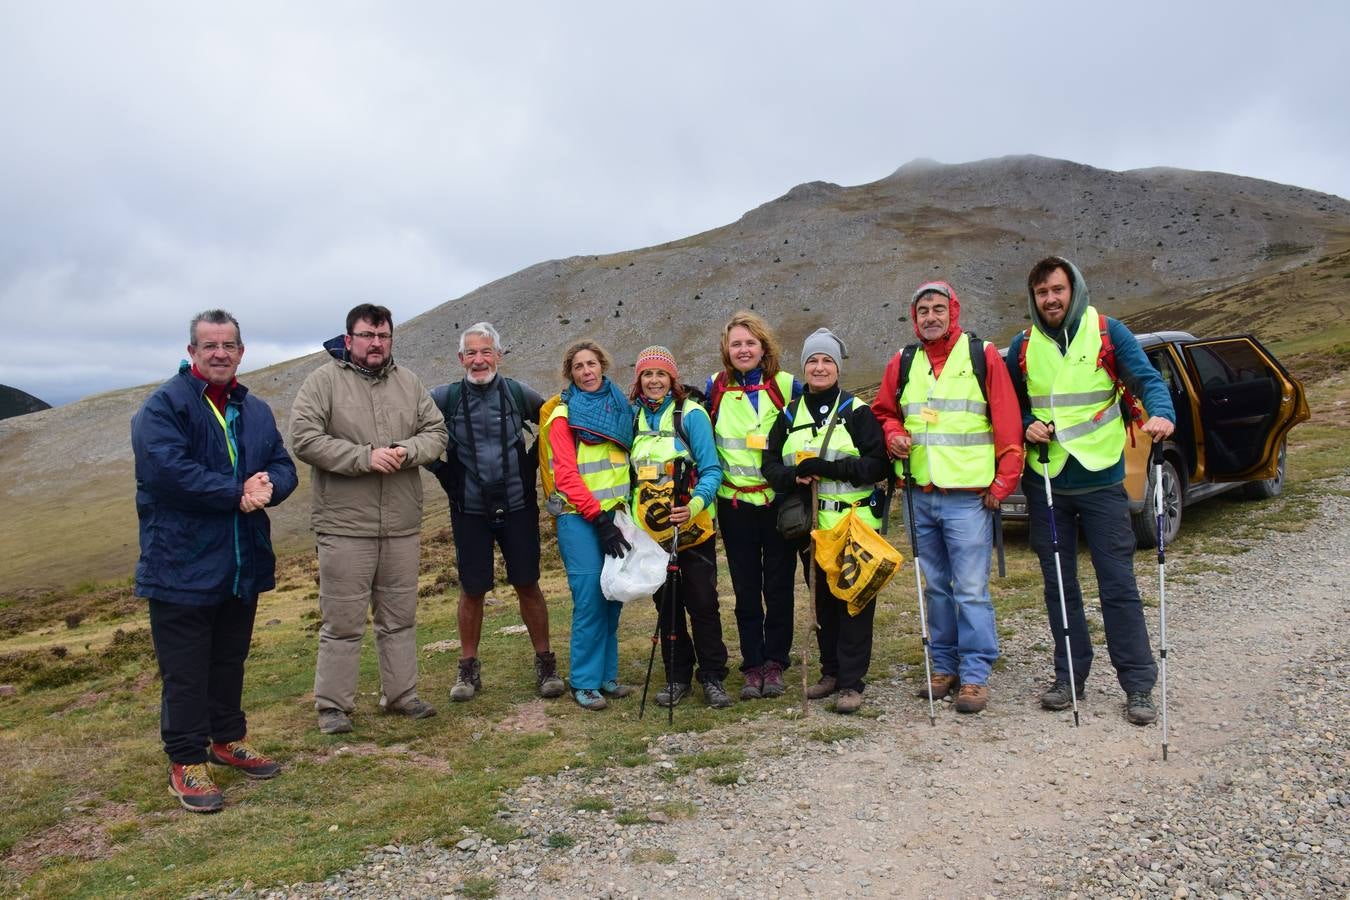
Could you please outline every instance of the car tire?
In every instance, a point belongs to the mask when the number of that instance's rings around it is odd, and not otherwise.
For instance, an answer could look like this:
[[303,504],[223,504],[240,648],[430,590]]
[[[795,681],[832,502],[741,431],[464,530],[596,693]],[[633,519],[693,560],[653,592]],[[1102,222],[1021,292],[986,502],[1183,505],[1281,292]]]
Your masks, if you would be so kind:
[[[1180,529],[1184,503],[1184,487],[1171,460],[1165,458],[1162,464],[1164,499],[1164,542],[1169,545],[1176,539]],[[1145,508],[1130,515],[1138,547],[1146,549],[1156,547],[1157,523],[1154,498],[1156,490],[1155,469],[1150,465],[1147,476]]]
[[1286,471],[1287,442],[1282,442],[1278,452],[1278,463],[1276,475],[1272,478],[1248,483],[1243,486],[1243,493],[1246,498],[1255,500],[1275,498],[1282,494]]

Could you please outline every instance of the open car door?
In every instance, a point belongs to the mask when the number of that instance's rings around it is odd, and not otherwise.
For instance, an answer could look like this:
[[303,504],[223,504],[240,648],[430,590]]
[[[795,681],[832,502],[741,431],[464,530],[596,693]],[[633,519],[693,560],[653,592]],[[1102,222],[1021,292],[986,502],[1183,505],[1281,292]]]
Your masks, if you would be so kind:
[[1252,336],[1244,335],[1197,341],[1183,345],[1183,352],[1200,394],[1199,398],[1206,476],[1215,482],[1274,478],[1279,468],[1280,448],[1293,425],[1310,418],[1304,387]]

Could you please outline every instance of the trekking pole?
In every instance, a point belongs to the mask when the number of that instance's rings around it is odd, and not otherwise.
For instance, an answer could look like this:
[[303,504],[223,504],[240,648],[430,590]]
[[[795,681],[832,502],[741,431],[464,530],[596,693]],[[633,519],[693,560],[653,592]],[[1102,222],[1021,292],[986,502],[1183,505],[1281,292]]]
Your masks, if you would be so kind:
[[[678,562],[677,557],[679,528],[676,524],[672,540],[672,547],[667,566],[667,580],[662,593],[662,601],[658,606],[649,659],[639,711],[639,721],[643,718],[657,646],[661,641],[661,633],[663,614],[668,604],[672,607],[672,635],[673,627],[675,582],[678,576]],[[667,666],[668,681],[667,690],[670,697],[672,689],[669,683],[669,669]],[[675,501],[676,492],[672,488],[672,506]],[[673,703],[669,721],[673,723]],[[666,661],[667,654],[663,651],[663,665]]]
[[[815,606],[816,598],[815,575],[815,548],[814,527],[811,528],[806,563],[807,568],[806,577],[808,589],[808,604],[810,628],[807,635],[807,639],[803,641],[800,654],[803,698],[802,705],[804,718],[808,715],[809,701],[806,692],[808,688],[808,645],[811,639],[815,637],[819,629]],[[813,480],[811,484],[810,514],[812,527],[816,524],[818,513],[818,480]]]
[[1160,628],[1160,649],[1162,724],[1162,757],[1165,762],[1168,758],[1167,679],[1167,641],[1165,585],[1164,505],[1162,444],[1154,442],[1151,453],[1155,480],[1155,504],[1157,528],[1157,551],[1159,586]]
[[916,526],[914,516],[913,492],[914,484],[908,457],[901,458],[903,476],[905,483],[906,509],[906,522],[910,537],[914,568],[916,576],[916,590],[921,622],[921,635],[924,657],[928,699],[930,726],[935,727],[935,706],[932,688],[932,673],[930,649],[930,637],[926,617],[926,602],[921,579]]
[[[676,702],[673,673],[676,628],[678,585],[680,575],[678,555],[679,549],[679,525],[675,524],[673,531],[671,550],[668,563],[668,577],[670,584],[668,601],[670,629],[667,636],[666,651],[663,656],[667,677],[667,694],[670,699],[668,710],[668,724],[673,725],[673,712]],[[677,456],[673,462],[672,507],[677,505],[686,506],[689,498],[685,497],[683,481],[687,471],[684,465],[684,459]]]
[[1048,471],[1048,443],[1040,443],[1038,447],[1038,459],[1041,464],[1047,503],[1047,513],[1049,521],[1058,587],[1066,658],[1068,666],[1069,682],[1075,727],[1079,726],[1079,714],[1070,642],[1068,618],[1057,531],[1050,478]]

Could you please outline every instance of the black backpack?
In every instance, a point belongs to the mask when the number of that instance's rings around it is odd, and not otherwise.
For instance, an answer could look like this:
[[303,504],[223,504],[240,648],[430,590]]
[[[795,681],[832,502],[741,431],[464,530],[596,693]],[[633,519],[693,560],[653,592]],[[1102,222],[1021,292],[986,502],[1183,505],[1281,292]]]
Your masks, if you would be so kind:
[[[988,400],[986,380],[988,371],[982,340],[973,332],[966,332],[969,343],[969,353],[971,360],[973,373],[977,380],[982,395],[987,404]],[[900,397],[905,387],[920,345],[916,342],[905,346],[901,352],[900,367],[895,396],[897,413],[900,409]]]
[[[466,471],[458,457],[452,419],[458,414],[463,401],[463,381],[437,386],[430,393],[446,421],[449,438],[445,458],[437,461],[428,467],[441,484],[451,502],[462,508],[464,493],[464,479]],[[526,402],[521,384],[510,378],[501,375],[511,412],[521,422],[515,446],[526,502],[537,505],[536,477],[538,462],[538,428],[531,430],[525,415]],[[525,437],[527,432],[534,434],[535,440],[527,447]]]

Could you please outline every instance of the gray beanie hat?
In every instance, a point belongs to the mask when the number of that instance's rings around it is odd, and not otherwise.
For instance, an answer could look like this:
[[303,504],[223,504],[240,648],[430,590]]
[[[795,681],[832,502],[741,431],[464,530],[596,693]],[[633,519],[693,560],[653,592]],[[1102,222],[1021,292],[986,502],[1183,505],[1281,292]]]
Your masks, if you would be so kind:
[[847,352],[844,343],[827,328],[821,327],[807,337],[804,342],[801,355],[801,367],[804,371],[807,360],[814,354],[823,353],[832,358],[838,367],[842,370],[842,360],[847,358]]

